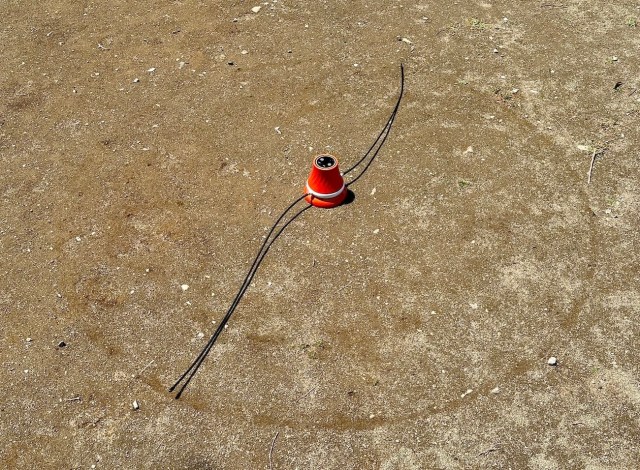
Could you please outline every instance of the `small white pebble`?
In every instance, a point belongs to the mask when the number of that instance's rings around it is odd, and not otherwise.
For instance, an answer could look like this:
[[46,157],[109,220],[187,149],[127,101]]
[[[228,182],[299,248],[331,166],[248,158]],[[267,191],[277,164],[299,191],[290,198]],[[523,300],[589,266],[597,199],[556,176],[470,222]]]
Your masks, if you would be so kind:
[[82,241],[81,240],[81,238],[82,237],[79,236],[75,237],[75,240],[78,242]]
[[375,229],[373,232],[373,234],[378,234],[380,231],[380,229]]
[[495,48],[494,47],[493,52],[494,54],[498,54],[499,52],[499,50]]
[[243,50],[242,49],[241,54],[244,55],[248,54],[248,51],[247,50]]
[[140,79],[138,78],[134,78],[133,81],[133,83],[139,83],[140,81]]
[[375,186],[371,191],[370,194],[371,196],[375,195],[376,191],[376,190]]
[[496,388],[492,389],[490,393],[492,394],[496,394],[500,393],[500,388],[498,387],[494,387]]
[[148,69],[147,72],[152,73],[157,69],[154,67],[152,67]]
[[182,284],[180,287],[183,292],[188,290],[189,289],[189,285],[187,284]]
[[204,333],[203,332],[199,332],[197,335],[197,338],[202,339],[204,337]]
[[32,338],[28,337],[26,338],[26,342],[32,342]]
[[254,13],[258,13],[261,9],[263,7],[259,6],[254,6],[256,7],[251,8],[251,11]]
[[375,414],[370,414],[369,417],[371,419],[375,418]]
[[471,389],[467,389],[462,395],[461,393],[461,398],[463,398],[467,396],[468,395],[474,391]]
[[549,366],[556,366],[558,362],[557,358],[553,356],[549,358],[547,362]]
[[136,401],[138,400],[134,400],[132,404],[132,408],[135,410],[139,410],[140,406],[140,404]]
[[613,62],[618,61],[618,57],[617,56],[613,56],[612,59]]

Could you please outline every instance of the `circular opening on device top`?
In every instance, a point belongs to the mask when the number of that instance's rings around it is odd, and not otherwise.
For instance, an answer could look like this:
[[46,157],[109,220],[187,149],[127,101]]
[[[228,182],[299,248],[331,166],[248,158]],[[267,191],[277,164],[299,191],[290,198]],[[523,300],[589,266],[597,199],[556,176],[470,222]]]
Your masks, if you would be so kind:
[[329,155],[321,155],[316,158],[315,162],[317,167],[321,169],[328,169],[333,167],[337,164],[335,158]]

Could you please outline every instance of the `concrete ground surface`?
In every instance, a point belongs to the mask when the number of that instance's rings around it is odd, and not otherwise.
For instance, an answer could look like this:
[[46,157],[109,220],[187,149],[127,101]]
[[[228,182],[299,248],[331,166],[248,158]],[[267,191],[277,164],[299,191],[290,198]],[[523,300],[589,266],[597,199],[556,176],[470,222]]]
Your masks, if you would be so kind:
[[[140,1],[0,0],[0,316],[0,465],[5,468],[333,469],[635,469],[640,463],[640,169],[640,3],[634,0],[444,1]],[[356,200],[337,209],[310,209],[289,226],[266,257],[246,295],[204,365],[179,401],[166,391],[205,344],[233,298],[269,226],[302,189],[314,155],[326,151],[338,156],[344,169],[360,158],[385,124],[398,96],[400,64],[407,70],[405,96],[388,140],[368,172],[352,187]]]

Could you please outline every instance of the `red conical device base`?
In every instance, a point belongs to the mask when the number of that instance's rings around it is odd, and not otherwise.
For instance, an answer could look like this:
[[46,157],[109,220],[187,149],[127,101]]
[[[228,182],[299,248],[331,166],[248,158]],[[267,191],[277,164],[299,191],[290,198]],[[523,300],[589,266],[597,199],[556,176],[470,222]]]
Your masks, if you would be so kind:
[[312,168],[306,184],[305,191],[308,195],[305,199],[308,203],[321,208],[332,208],[341,205],[345,200],[347,196],[347,189],[345,185],[344,180],[340,172],[337,159],[333,156],[328,154],[323,154],[314,158]]

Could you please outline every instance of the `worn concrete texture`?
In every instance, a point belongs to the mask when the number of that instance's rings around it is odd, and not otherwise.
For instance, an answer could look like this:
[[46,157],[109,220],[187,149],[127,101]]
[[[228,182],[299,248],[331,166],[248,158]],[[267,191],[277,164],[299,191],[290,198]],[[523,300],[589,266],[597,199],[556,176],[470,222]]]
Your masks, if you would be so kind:
[[[640,228],[640,3],[634,0],[447,1],[140,1],[0,0],[0,433],[0,463],[3,468],[338,469],[636,469],[640,461]],[[309,209],[276,241],[223,334],[180,401],[166,391],[203,347],[232,300],[267,230],[280,212],[301,193],[314,154],[331,152],[347,167],[361,157],[386,122],[398,96],[400,62],[406,66],[406,92],[389,139],[366,174],[352,186],[356,200],[337,209]]]

